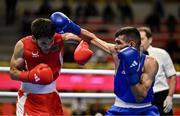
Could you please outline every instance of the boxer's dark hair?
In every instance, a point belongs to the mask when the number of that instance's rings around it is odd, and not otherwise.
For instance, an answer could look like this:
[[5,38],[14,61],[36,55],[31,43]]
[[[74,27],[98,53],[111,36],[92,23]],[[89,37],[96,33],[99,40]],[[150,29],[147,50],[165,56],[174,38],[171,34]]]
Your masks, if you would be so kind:
[[36,39],[40,39],[38,38],[45,37],[52,38],[55,33],[55,28],[52,23],[51,20],[50,20],[46,18],[38,18],[34,20],[31,24],[31,30],[32,34],[35,38]]
[[137,28],[133,27],[131,27],[127,26],[129,27],[124,27],[119,29],[115,34],[115,37],[117,37],[121,35],[125,35],[126,36],[125,40],[126,42],[133,41],[135,42],[138,48],[140,47],[141,43],[141,39],[140,34]]
[[139,27],[138,30],[140,31],[144,31],[146,34],[146,36],[148,39],[152,37],[151,29],[148,27],[144,27],[146,26],[142,27]]

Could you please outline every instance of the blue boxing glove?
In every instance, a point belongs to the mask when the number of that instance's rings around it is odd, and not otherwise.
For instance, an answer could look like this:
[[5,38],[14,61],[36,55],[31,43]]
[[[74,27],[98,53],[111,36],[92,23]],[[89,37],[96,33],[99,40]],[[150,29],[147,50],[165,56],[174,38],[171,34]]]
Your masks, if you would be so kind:
[[134,85],[138,83],[139,81],[139,79],[137,71],[139,67],[139,63],[140,57],[139,53],[136,48],[132,47],[127,47],[123,49],[118,52],[118,57],[121,61],[123,64],[124,68],[127,78],[127,79],[130,84],[130,85]]
[[79,26],[73,22],[64,14],[60,12],[54,12],[50,17],[50,18],[56,29],[57,34],[58,33],[62,33],[60,34],[68,32],[78,35],[80,34],[81,30],[80,26]]

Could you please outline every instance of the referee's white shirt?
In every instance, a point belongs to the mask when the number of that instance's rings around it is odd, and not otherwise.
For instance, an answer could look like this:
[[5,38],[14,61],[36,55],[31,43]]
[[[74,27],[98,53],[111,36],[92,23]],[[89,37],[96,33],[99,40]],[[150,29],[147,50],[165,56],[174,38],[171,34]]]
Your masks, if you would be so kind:
[[155,78],[155,81],[153,89],[154,93],[159,92],[164,90],[168,90],[169,88],[169,86],[167,82],[167,78],[171,76],[176,74],[176,72],[172,61],[169,55],[165,50],[158,48],[150,46],[147,50],[149,54],[149,56],[150,56],[156,59],[159,65],[159,68],[157,74]]

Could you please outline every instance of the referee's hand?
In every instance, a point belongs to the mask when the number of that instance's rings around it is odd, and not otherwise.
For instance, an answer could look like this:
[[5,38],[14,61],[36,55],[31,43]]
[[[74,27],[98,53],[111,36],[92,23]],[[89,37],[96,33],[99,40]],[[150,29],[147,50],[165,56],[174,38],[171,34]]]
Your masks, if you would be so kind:
[[172,96],[167,96],[165,100],[163,105],[164,107],[164,112],[167,113],[171,111],[173,105],[172,100]]

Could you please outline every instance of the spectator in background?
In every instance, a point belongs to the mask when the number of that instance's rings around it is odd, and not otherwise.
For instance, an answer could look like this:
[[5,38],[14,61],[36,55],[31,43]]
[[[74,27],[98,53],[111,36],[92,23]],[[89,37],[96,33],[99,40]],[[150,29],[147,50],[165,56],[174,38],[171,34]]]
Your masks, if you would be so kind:
[[16,11],[17,1],[19,0],[5,0],[6,10],[5,22],[6,20],[5,24],[7,25],[10,25],[14,23],[15,19]]
[[21,25],[21,37],[23,37],[31,34],[31,23],[33,20],[33,16],[31,15],[33,15],[30,11],[26,9],[23,14],[22,16]]
[[168,39],[167,46],[167,50],[170,55],[171,56],[173,61],[175,62],[173,63],[180,63],[179,61],[180,61],[178,58],[178,56],[180,56],[179,50],[178,43],[176,40],[176,39],[173,34],[170,34]]
[[99,15],[99,12],[97,7],[96,4],[97,1],[87,0],[86,5],[85,3],[85,7],[84,11],[85,9],[84,14],[85,22],[86,24],[86,20],[87,21],[89,17],[94,17]]
[[[152,47],[151,45],[152,41],[152,37],[151,30],[147,27],[140,27],[139,29],[141,37],[141,50],[144,51],[148,51],[146,52],[150,55],[148,56],[154,57],[157,61],[159,65],[158,73],[156,74],[155,81],[153,88],[154,94],[154,100],[152,103],[157,106],[161,115],[173,115],[173,103],[172,98],[173,100],[173,94],[175,93],[176,83],[176,72],[171,59],[169,55],[165,50],[158,48]],[[168,83],[167,81],[168,79]]]
[[41,5],[38,10],[37,13],[38,16],[48,17],[52,12],[52,8],[49,2],[49,0],[43,0]]
[[121,15],[121,19],[122,23],[128,23],[128,21],[131,23],[135,22],[134,21],[134,16],[133,11],[131,6],[131,2],[133,1],[129,0],[124,0],[122,1],[117,1],[117,5],[116,3],[117,6],[116,6],[118,10]]
[[157,15],[161,18],[163,18],[165,16],[164,5],[164,0],[154,0],[154,12],[158,14]]
[[69,17],[70,17],[72,10],[71,12],[71,8],[69,4],[69,0],[62,0],[62,5],[60,9],[56,11],[60,11],[67,15]]
[[86,110],[87,112],[87,105],[84,99],[78,98],[76,100],[75,98],[72,102],[72,107],[71,105],[72,111],[72,115],[74,115],[83,116],[87,114]]
[[112,1],[110,0],[106,0],[102,15],[102,20],[103,18],[104,23],[110,23],[114,22],[115,17],[115,13],[112,6]]
[[145,20],[145,24],[150,27],[150,28],[152,31],[153,32],[160,32],[161,28],[160,30],[160,19],[157,13],[156,12],[152,12],[150,15],[149,14]]
[[169,14],[171,15],[168,15],[167,20],[166,24],[167,23],[166,27],[167,26],[168,31],[171,36],[176,30],[177,21],[174,15],[173,14]]
[[85,21],[84,19],[85,15],[84,17],[85,12],[84,14],[85,8],[85,2],[87,1],[82,0],[78,0],[77,5],[75,9],[75,22],[80,23],[84,23]]
[[180,5],[179,5],[177,13],[178,13],[178,17],[180,20]]

